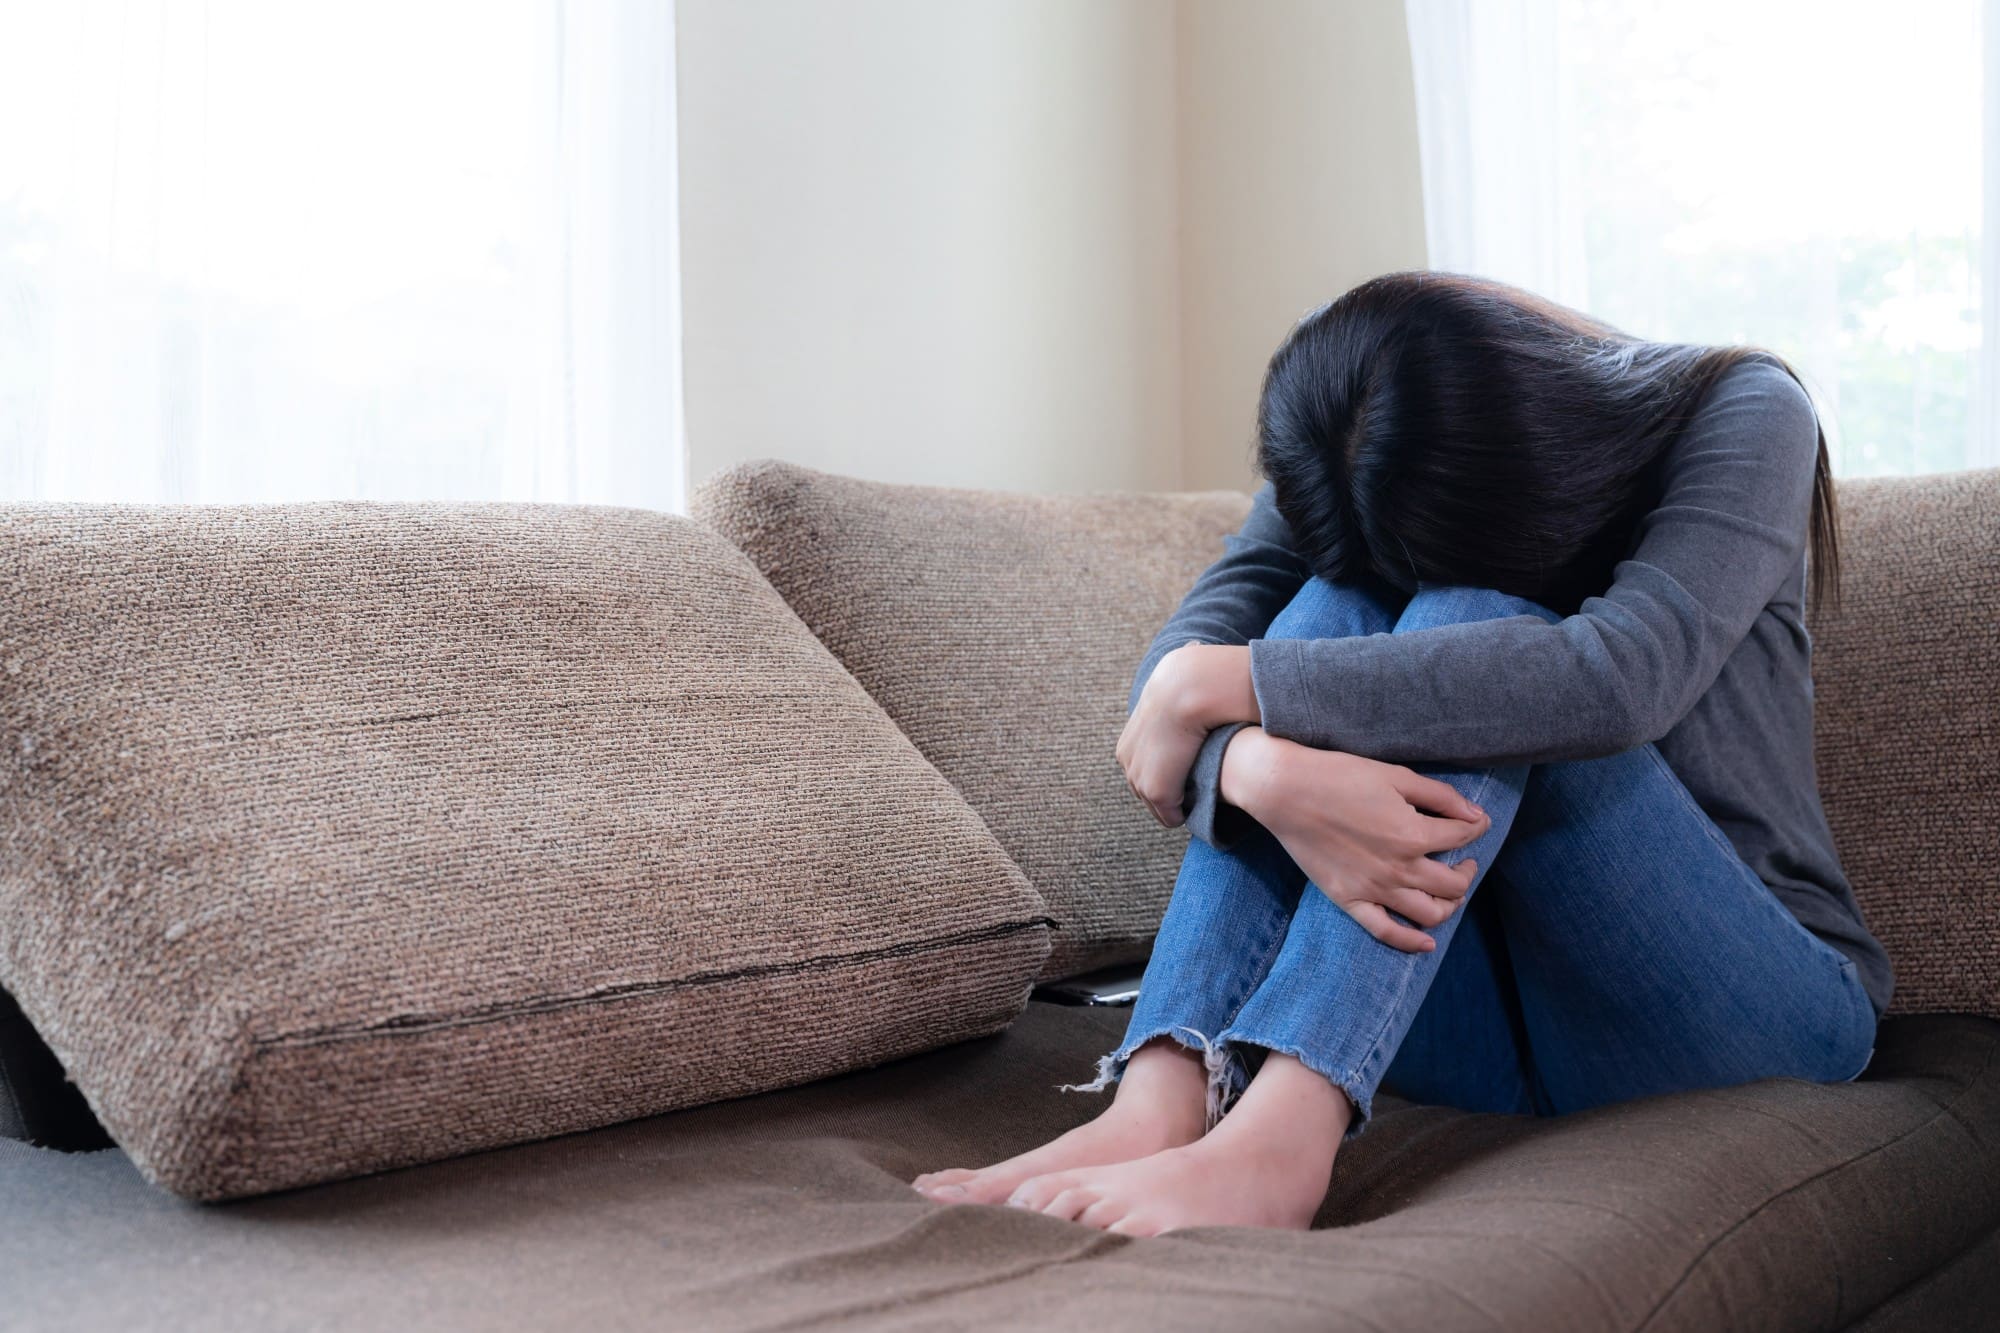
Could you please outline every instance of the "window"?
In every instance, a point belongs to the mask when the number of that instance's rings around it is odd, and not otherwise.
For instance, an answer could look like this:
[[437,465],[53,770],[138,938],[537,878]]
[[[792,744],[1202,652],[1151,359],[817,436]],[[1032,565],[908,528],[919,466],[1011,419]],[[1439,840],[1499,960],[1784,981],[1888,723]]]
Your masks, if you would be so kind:
[[469,0],[321,5],[155,0],[0,0],[0,320],[0,498],[233,501],[326,498],[599,500],[674,508],[681,500],[671,6],[647,1]]
[[1999,425],[1980,406],[1982,367],[2000,363],[2000,350],[1982,336],[1982,122],[1986,98],[1980,0],[1926,0],[1908,5],[1632,0],[1410,0],[1433,265],[1477,271],[1535,288],[1641,336],[1678,341],[1764,344],[1792,361],[1819,402],[1838,473],[1857,475],[1945,470],[1995,462]]

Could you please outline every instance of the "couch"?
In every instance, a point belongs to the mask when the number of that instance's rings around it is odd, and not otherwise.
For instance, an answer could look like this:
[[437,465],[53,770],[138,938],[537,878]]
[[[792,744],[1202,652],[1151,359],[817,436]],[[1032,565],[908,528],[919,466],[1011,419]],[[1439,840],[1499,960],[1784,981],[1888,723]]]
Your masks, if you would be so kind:
[[[2000,820],[2000,472],[1843,484],[1846,596],[1814,619],[1822,796],[1866,913],[1898,964],[1898,993],[1868,1072],[1848,1086],[1777,1080],[1646,1100],[1553,1119],[1475,1114],[1383,1096],[1370,1129],[1344,1149],[1312,1232],[1211,1229],[1136,1241],[1013,1210],[933,1206],[906,1188],[917,1172],[1011,1155],[1082,1121],[1101,1103],[1054,1089],[1081,1079],[1123,1030],[1122,1010],[1025,995],[982,1037],[926,1028],[903,1047],[859,1050],[832,1076],[565,1135],[297,1188],[202,1204],[160,1190],[119,1147],[73,1151],[0,1137],[0,1326],[25,1328],[966,1327],[1648,1330],[1980,1328],[2000,1318]],[[706,486],[696,516],[731,541],[980,817],[1048,908],[1054,946],[1008,965],[1041,982],[1141,957],[1179,842],[1136,824],[1106,754],[1127,671],[1157,617],[1241,510],[1243,497],[1020,497],[863,483],[759,464]],[[77,1148],[94,1139],[81,1100],[48,1111]],[[1049,794],[1023,791],[1051,768],[1085,775]],[[935,978],[900,1001],[920,1011],[945,983]],[[1096,635],[1080,666],[1051,647]],[[1188,549],[1147,560],[1171,528]],[[1022,573],[992,564],[1014,542]]]

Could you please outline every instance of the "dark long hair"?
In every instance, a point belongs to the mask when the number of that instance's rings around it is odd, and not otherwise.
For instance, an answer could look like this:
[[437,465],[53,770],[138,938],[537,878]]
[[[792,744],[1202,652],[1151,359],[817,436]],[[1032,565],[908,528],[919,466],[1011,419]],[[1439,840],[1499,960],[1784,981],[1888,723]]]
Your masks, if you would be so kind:
[[[1432,272],[1405,272],[1367,281],[1303,319],[1271,358],[1258,410],[1258,460],[1303,557],[1315,572],[1334,581],[1377,578],[1408,593],[1420,582],[1475,584],[1536,600],[1566,613],[1609,586],[1613,566],[1631,551],[1639,521],[1658,501],[1659,459],[1724,372],[1753,357],[1785,363],[1757,348],[1648,343],[1527,292],[1485,280]],[[1821,431],[1811,513],[1809,563],[1815,602],[1837,589],[1836,511],[1827,447]]]

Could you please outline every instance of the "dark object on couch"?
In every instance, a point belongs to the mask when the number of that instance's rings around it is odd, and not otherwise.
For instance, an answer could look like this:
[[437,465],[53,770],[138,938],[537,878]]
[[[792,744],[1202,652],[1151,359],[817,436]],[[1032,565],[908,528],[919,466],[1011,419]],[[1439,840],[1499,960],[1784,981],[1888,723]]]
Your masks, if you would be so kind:
[[41,1147],[70,1152],[108,1148],[112,1143],[79,1091],[68,1081],[57,1058],[37,1034],[10,995],[0,989],[0,1138],[20,1140]]

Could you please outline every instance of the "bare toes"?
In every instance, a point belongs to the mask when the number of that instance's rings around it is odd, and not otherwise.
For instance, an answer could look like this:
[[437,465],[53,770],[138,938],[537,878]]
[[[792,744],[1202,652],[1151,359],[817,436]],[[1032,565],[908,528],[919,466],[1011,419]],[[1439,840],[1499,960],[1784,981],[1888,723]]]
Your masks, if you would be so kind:
[[1115,1230],[1117,1224],[1127,1218],[1128,1210],[1125,1200],[1101,1196],[1073,1219],[1077,1222],[1103,1230]]
[[931,1201],[946,1204],[997,1204],[1005,1199],[1015,1178],[1014,1174],[1004,1163],[994,1167],[975,1170],[955,1169],[917,1178],[912,1187]]
[[922,1191],[924,1197],[935,1203],[947,1205],[971,1205],[992,1202],[976,1192],[976,1181],[964,1185],[954,1184],[939,1185]]
[[950,1168],[919,1175],[914,1183],[921,1184],[938,1184],[961,1183],[978,1173],[978,1169],[962,1168]]
[[1059,1172],[1034,1177],[1022,1182],[1012,1193],[1007,1200],[1008,1205],[1036,1211],[1041,1211],[1063,1190],[1076,1183],[1071,1174],[1066,1172]]
[[1041,1210],[1044,1214],[1064,1220],[1074,1220],[1084,1211],[1099,1200],[1097,1193],[1088,1187],[1079,1185],[1066,1188],[1057,1193]]
[[1014,1171],[994,1169],[977,1174],[959,1186],[966,1201],[983,1204],[999,1204],[1006,1201],[1018,1177]]

